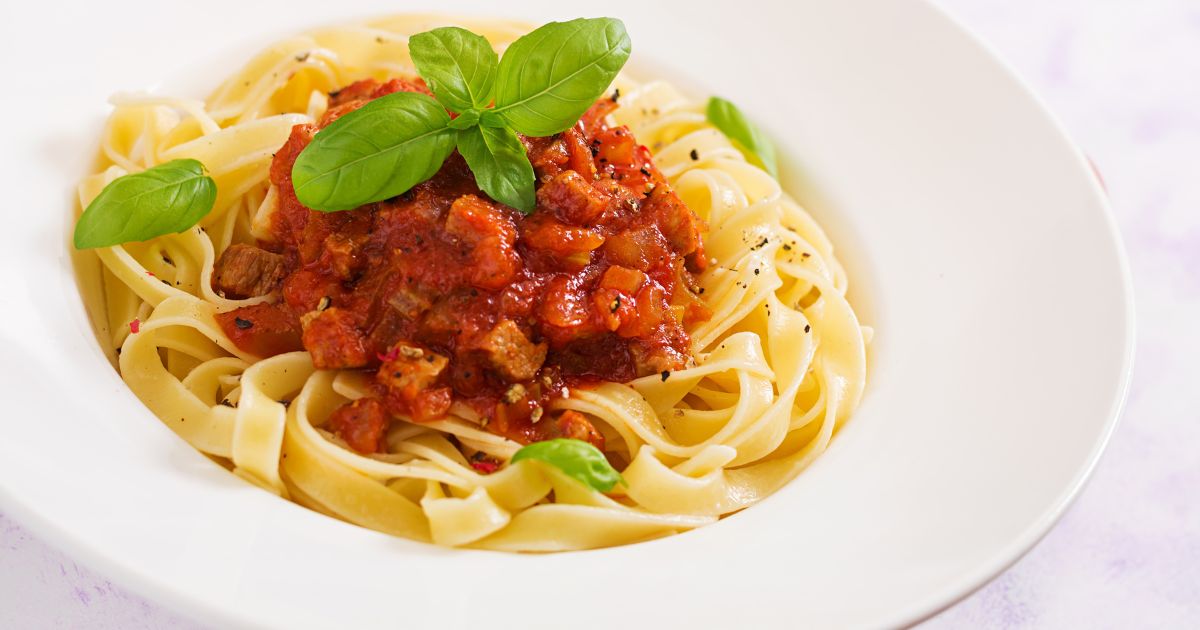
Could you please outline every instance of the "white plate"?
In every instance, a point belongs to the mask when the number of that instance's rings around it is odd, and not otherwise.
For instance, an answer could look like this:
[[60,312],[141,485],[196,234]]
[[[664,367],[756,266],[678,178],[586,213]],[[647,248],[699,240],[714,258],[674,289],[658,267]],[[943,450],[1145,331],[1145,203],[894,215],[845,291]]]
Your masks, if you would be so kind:
[[[828,228],[848,267],[861,319],[877,327],[867,394],[857,414],[818,463],[764,503],[707,528],[654,542],[592,552],[534,556],[443,549],[399,540],[329,519],[250,487],[193,451],[149,414],[105,363],[88,328],[70,269],[66,236],[74,182],[90,166],[108,94],[182,77],[198,97],[256,47],[299,28],[366,15],[426,8],[468,10],[469,2],[292,2],[272,6],[224,0],[187,7],[165,2],[90,2],[70,11],[55,3],[20,3],[20,15],[0,15],[5,76],[3,172],[6,226],[0,238],[3,411],[0,421],[0,507],[87,564],[144,594],[213,625],[622,627],[633,625],[725,627],[895,625],[917,620],[971,591],[1025,552],[1057,519],[1092,469],[1118,417],[1129,373],[1132,341],[1130,280],[1110,214],[1084,159],[1035,99],[978,42],[931,7],[918,1],[739,2],[735,12],[716,14],[689,3],[608,2],[603,12],[628,21],[638,63],[664,69],[673,79],[733,98],[766,126],[785,154],[785,184]],[[597,12],[594,4],[563,10],[560,2],[507,2],[490,8],[537,21]]]

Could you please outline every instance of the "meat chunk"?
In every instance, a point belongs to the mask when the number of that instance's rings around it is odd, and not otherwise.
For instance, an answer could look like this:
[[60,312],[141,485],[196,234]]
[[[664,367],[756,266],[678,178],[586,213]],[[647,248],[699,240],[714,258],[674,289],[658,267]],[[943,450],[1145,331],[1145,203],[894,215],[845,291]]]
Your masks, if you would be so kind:
[[550,439],[561,438],[574,439],[588,442],[602,451],[605,449],[605,440],[603,436],[582,413],[573,410],[569,410],[562,413],[557,419],[541,428],[541,439]]
[[654,189],[644,206],[644,211],[654,218],[656,224],[678,255],[685,256],[694,252],[701,246],[700,232],[705,229],[702,221],[682,201],[674,192],[660,186]]
[[544,343],[535,344],[528,339],[517,324],[511,320],[505,319],[498,324],[478,342],[478,349],[484,353],[491,368],[509,382],[523,381],[532,379],[545,361],[548,346]]
[[384,436],[389,424],[389,415],[384,406],[377,398],[362,398],[338,408],[332,413],[327,423],[327,427],[357,452],[367,454],[384,451]]
[[664,345],[651,346],[643,343],[635,343],[630,345],[630,351],[635,363],[637,376],[646,376],[654,374],[661,374],[684,368],[687,364],[687,358],[681,353],[670,346]]
[[609,207],[611,199],[607,194],[595,188],[577,172],[568,170],[557,175],[541,186],[537,193],[537,200],[539,205],[548,209],[565,222],[577,225],[586,225],[599,219]]
[[213,289],[228,298],[241,299],[267,295],[278,289],[287,275],[286,260],[282,255],[272,253],[254,246],[243,244],[234,244],[225,250],[215,264],[212,282]]
[[423,313],[431,308],[432,302],[424,293],[407,287],[399,287],[387,300],[387,304],[403,317],[409,320],[418,320]]
[[494,290],[502,288],[513,280],[521,267],[521,261],[513,247],[517,236],[516,228],[512,220],[497,206],[474,195],[464,195],[453,203],[448,213],[445,226],[446,231],[472,246],[471,255],[471,283],[477,287]]
[[602,249],[611,263],[636,270],[647,271],[658,261],[667,260],[673,256],[669,244],[663,234],[652,226],[642,225],[619,233],[608,238]]
[[367,365],[369,358],[363,333],[359,330],[353,313],[336,307],[332,307],[322,311],[312,311],[302,318],[303,329],[302,338],[304,347],[310,351],[315,368],[324,369],[358,368]]
[[377,380],[388,388],[403,393],[405,398],[410,398],[417,393],[431,386],[448,364],[447,357],[406,344],[397,344],[388,354],[377,375]]
[[448,365],[449,359],[443,355],[401,342],[392,347],[384,357],[384,361],[376,374],[376,380],[387,389],[389,401],[396,411],[409,413],[414,421],[423,421],[435,419],[444,415],[448,409],[453,396],[449,388],[438,386],[439,377]]
[[521,225],[522,240],[529,248],[553,257],[558,262],[573,269],[581,269],[592,261],[591,252],[603,245],[604,237],[595,230],[570,226],[556,220],[547,213],[539,213],[525,220]]

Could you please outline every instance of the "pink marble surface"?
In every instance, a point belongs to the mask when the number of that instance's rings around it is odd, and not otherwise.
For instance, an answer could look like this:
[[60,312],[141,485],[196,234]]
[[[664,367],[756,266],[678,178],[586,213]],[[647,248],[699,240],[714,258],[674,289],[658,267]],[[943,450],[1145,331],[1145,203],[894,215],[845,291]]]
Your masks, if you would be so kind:
[[[1060,524],[1027,556],[980,591],[924,624],[928,628],[1200,628],[1200,390],[1194,358],[1200,354],[1200,169],[1200,5],[1194,0],[1055,0],[939,0],[945,8],[992,44],[1048,103],[1104,174],[1131,259],[1136,287],[1138,326],[1137,369],[1125,416],[1092,480]],[[0,628],[194,628],[201,627],[112,583],[40,541],[36,536],[0,513]]]

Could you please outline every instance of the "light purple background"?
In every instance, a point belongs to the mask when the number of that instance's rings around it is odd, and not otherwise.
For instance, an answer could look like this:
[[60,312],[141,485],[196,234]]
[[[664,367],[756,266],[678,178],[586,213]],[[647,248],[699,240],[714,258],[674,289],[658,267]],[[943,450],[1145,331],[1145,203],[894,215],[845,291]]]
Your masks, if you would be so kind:
[[[1195,0],[1054,0],[939,0],[942,5],[996,48],[1048,103],[1104,175],[1131,260],[1136,287],[1138,334],[1135,378],[1125,415],[1093,479],[1060,524],[1027,556],[980,591],[925,624],[925,628],[1200,628],[1200,127],[1200,3]],[[0,513],[0,628],[198,628],[195,624],[112,583],[43,543],[33,534]]]

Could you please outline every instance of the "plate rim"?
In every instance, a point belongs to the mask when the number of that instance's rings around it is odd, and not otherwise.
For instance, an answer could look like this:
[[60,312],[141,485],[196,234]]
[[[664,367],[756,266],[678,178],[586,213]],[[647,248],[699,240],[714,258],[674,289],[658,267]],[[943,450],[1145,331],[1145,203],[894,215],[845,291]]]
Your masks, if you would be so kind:
[[[1086,157],[1045,102],[1017,72],[984,40],[932,0],[915,0],[916,4],[925,5],[957,31],[965,34],[1036,107],[1042,117],[1050,122],[1058,139],[1073,149],[1078,166],[1089,173],[1090,193],[1095,197],[1120,273],[1119,289],[1124,309],[1125,328],[1122,332],[1119,386],[1112,394],[1103,431],[1090,450],[1085,463],[1075,474],[1071,482],[1023,533],[994,554],[991,561],[962,576],[950,585],[894,615],[894,625],[910,625],[932,617],[973,593],[1022,558],[1049,533],[1079,496],[1089,480],[1120,422],[1129,393],[1134,366],[1136,339],[1136,306],[1129,258],[1107,194]],[[19,502],[0,480],[0,509],[43,541],[80,561],[99,574],[152,601],[190,618],[208,622],[219,620],[222,625],[255,625],[256,618],[239,609],[211,605],[205,598],[190,595],[185,589],[158,582],[123,557],[89,546],[66,526],[56,523],[38,511],[36,506]]]

